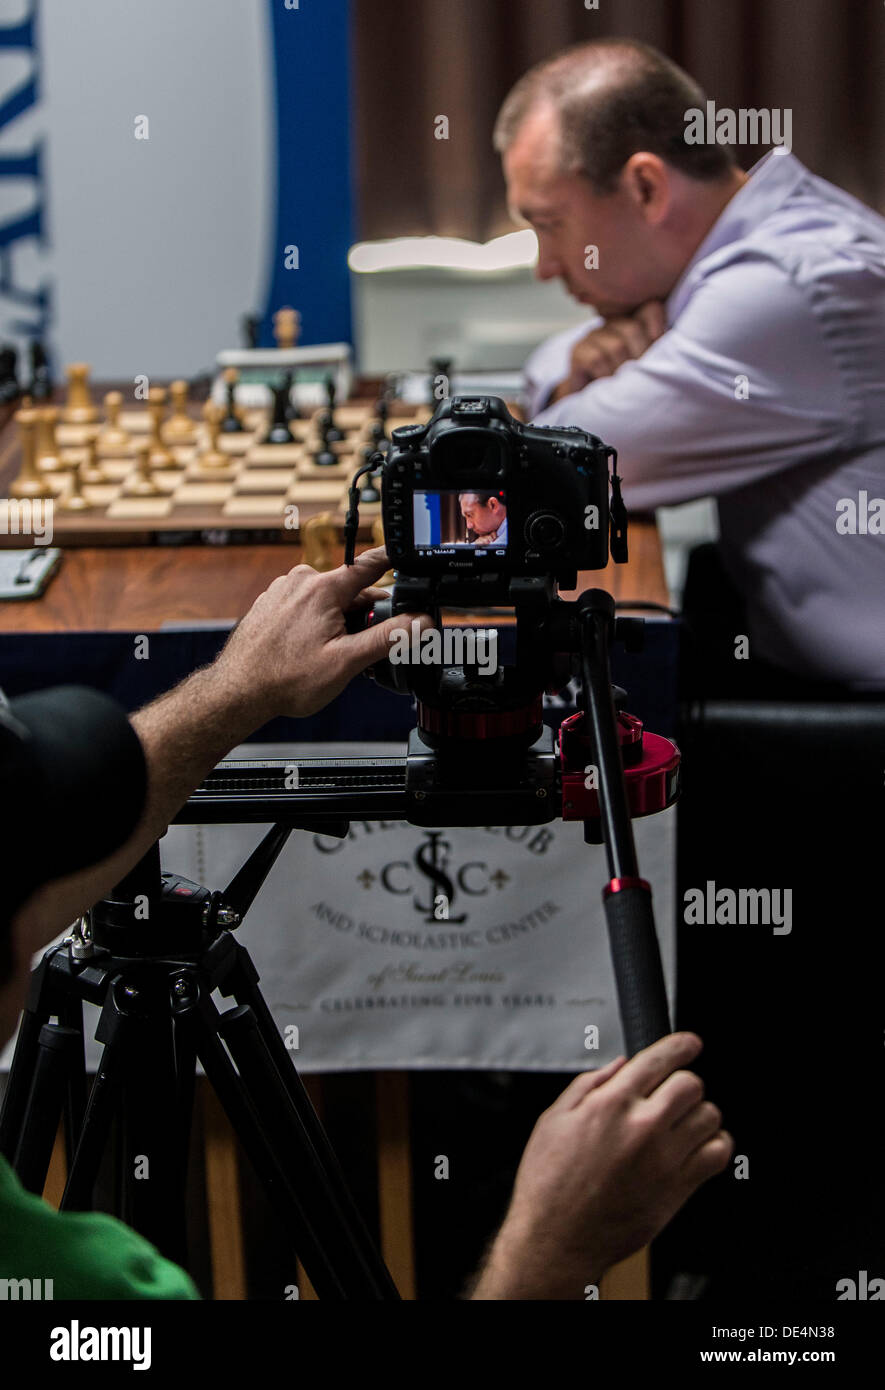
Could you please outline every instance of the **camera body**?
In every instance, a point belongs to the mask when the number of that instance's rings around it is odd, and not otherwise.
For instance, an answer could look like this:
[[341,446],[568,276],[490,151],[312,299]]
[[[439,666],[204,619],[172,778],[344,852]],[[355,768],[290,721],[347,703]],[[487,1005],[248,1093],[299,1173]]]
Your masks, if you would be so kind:
[[548,576],[567,589],[575,587],[578,571],[604,568],[609,558],[609,461],[614,451],[595,436],[573,427],[540,428],[518,422],[498,397],[457,396],[442,402],[429,423],[394,428],[382,473],[382,510],[386,549],[398,573],[415,579],[444,580],[452,603],[459,588],[468,602],[476,602],[478,591],[488,604],[500,601],[514,578]]

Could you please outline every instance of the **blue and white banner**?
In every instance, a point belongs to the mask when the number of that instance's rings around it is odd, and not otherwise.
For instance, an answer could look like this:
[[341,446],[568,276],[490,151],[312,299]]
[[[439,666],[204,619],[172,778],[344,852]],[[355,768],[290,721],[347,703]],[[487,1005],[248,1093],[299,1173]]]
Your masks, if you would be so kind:
[[351,239],[349,0],[102,0],[4,0],[0,17],[0,338],[23,350],[36,337],[51,347],[56,373],[69,360],[90,362],[95,380],[122,381],[140,372],[168,379],[212,369],[218,350],[239,346],[241,317],[252,312],[262,319],[261,340],[271,346],[271,313],[285,303],[299,309],[304,344],[351,339],[350,281],[346,258]]

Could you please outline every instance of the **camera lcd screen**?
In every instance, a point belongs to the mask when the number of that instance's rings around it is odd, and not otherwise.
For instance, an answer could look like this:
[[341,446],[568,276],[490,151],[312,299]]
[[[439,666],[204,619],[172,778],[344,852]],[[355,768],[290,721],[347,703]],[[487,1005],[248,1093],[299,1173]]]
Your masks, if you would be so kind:
[[504,553],[508,544],[506,494],[502,491],[443,490],[439,491],[416,491],[413,496],[414,549],[429,553],[442,553],[458,548]]

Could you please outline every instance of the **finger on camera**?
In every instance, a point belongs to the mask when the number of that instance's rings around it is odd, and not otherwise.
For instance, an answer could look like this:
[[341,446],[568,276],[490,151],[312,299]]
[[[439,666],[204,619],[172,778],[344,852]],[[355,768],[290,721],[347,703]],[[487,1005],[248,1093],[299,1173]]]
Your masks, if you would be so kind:
[[390,594],[387,589],[369,586],[354,598],[347,611],[359,610],[371,607],[374,603],[389,598]]
[[394,635],[404,630],[409,634],[412,622],[417,622],[422,631],[428,624],[432,626],[432,621],[427,614],[404,614],[389,618],[381,623],[339,640],[348,642],[348,659],[351,671],[356,674],[364,670],[369,666],[387,658]]
[[346,608],[362,590],[372,585],[391,565],[385,547],[377,547],[360,553],[355,558],[354,564],[350,566],[343,565],[328,574],[328,580],[338,593],[342,608]]

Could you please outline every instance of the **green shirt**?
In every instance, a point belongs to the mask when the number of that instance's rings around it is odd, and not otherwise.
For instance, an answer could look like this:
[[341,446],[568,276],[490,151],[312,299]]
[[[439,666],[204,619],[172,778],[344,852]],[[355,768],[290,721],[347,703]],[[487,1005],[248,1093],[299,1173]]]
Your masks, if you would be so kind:
[[147,1240],[115,1218],[102,1213],[57,1212],[41,1198],[26,1191],[5,1157],[0,1156],[0,1298],[23,1297],[21,1286],[14,1292],[1,1281],[30,1280],[33,1286],[32,1297],[50,1296],[43,1281],[51,1279],[53,1299],[152,1299],[185,1300],[201,1297],[186,1272],[162,1256]]

